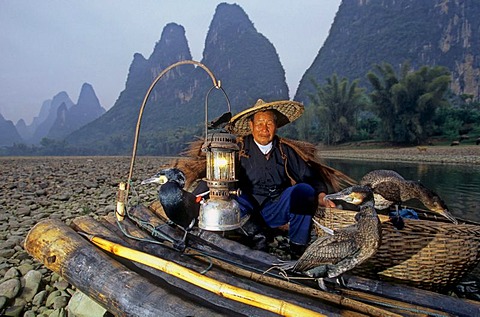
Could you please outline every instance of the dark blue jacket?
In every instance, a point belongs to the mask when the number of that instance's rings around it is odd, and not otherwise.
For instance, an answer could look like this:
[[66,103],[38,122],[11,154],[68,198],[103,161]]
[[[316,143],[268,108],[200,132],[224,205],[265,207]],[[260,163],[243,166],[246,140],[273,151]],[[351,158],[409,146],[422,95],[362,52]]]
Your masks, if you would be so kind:
[[315,189],[317,194],[321,192],[327,192],[327,187],[323,180],[292,148],[281,142],[277,136],[273,139],[273,146],[267,157],[263,154],[255,143],[252,135],[247,135],[240,144],[238,177],[239,181],[239,187],[243,193],[255,198],[259,205],[263,204],[268,199],[274,199],[280,195],[286,188],[296,183],[305,183],[309,184]]

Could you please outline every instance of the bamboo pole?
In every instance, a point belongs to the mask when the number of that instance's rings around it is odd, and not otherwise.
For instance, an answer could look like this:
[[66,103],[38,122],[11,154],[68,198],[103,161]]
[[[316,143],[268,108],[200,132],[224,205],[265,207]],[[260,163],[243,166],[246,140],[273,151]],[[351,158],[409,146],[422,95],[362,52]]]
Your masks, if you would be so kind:
[[[452,315],[443,311],[415,305],[405,302],[399,300],[395,300],[373,294],[342,288],[341,292],[351,297],[326,292],[272,277],[246,270],[214,258],[210,258],[207,260],[227,271],[239,275],[264,284],[291,290],[293,292],[317,298],[350,309],[372,316],[381,317],[385,317],[404,316],[394,312],[365,303],[361,302],[362,299],[370,303],[376,303],[400,312],[406,313],[410,316],[425,316],[427,315],[448,317]],[[200,261],[207,261],[204,257],[197,256]],[[196,256],[195,252],[188,250],[186,252]]]
[[326,316],[319,313],[288,302],[246,290],[224,283],[215,280],[205,276],[172,262],[164,260],[146,253],[131,249],[95,236],[89,236],[90,241],[99,247],[111,253],[130,260],[152,267],[187,281],[195,285],[215,293],[220,296],[273,312],[283,316]]
[[[378,317],[400,317],[403,315],[396,314],[384,309],[379,308],[336,294],[322,291],[292,283],[287,281],[246,270],[225,262],[214,258],[210,258],[207,260],[227,271],[242,276],[257,282],[290,290],[294,292],[327,301],[327,302],[373,316]],[[198,260],[206,261],[205,257],[199,256],[197,252],[190,250],[186,250],[186,253],[196,257]]]
[[[193,249],[187,248],[183,254],[188,256],[187,258],[195,259],[195,262],[199,261],[208,265],[214,264],[221,271],[216,273],[210,269],[207,274],[212,278],[236,285],[242,279],[237,276],[244,277],[251,281],[260,283],[265,285],[269,285],[284,292],[293,292],[300,295],[306,294],[295,290],[295,286],[300,286],[283,281],[285,284],[274,283],[280,279],[265,276],[261,274],[256,274],[262,277],[267,278],[273,281],[272,283],[266,283],[260,279],[257,281],[249,275],[250,271],[240,268],[235,265],[230,264],[234,269],[230,270],[223,265],[228,263],[206,254],[199,253]],[[315,301],[311,307],[316,307],[327,310],[328,313],[322,310],[323,314],[338,313],[344,316],[366,316],[362,309],[354,309],[349,312],[347,306],[337,305],[338,301],[332,301],[326,300],[321,303],[336,308],[331,312],[326,308],[321,308],[322,306],[319,302]],[[129,245],[134,248],[161,257],[167,256],[161,248],[150,248],[145,244],[139,241],[128,239]],[[135,236],[142,238],[152,237],[145,232],[141,230],[129,221],[127,220],[121,223],[130,234],[135,232]],[[99,236],[112,236],[97,230],[90,230],[90,227],[85,226],[83,221],[81,224],[78,218],[72,222],[76,225],[74,230],[81,231]],[[116,221],[112,214],[101,219],[111,226],[109,228],[115,234],[114,237],[122,234],[116,225]],[[189,266],[192,270],[199,271],[204,270],[204,266],[195,267]],[[235,268],[248,273],[239,275]],[[165,259],[179,263],[174,259],[169,257]],[[328,298],[329,294],[335,298],[338,295],[334,294],[326,293]],[[216,256],[221,254],[211,250]],[[185,263],[185,256],[181,263]],[[235,274],[236,275],[226,274],[226,272]],[[270,296],[278,296],[271,293]],[[302,288],[313,290],[307,287]],[[322,299],[321,296],[316,298]],[[224,257],[227,255],[222,253]],[[316,296],[309,296],[314,298]],[[248,313],[246,315],[253,315]]]
[[[121,222],[122,230],[118,226],[115,216],[111,213],[107,216],[97,220],[88,216],[78,217],[73,220],[71,226],[74,230],[97,236],[104,237],[116,243],[145,252],[182,265],[197,272],[203,272],[206,267],[203,263],[191,257],[172,250],[165,246],[157,246],[148,242],[144,239],[153,239],[146,232],[141,230],[127,218]],[[201,304],[206,303],[218,307],[218,311],[227,310],[239,316],[279,316],[276,314],[267,312],[263,309],[220,297],[214,293],[204,289],[195,287],[190,283],[151,267],[126,260],[117,260],[128,266],[129,269],[143,276],[148,275],[149,281],[161,280],[163,289],[178,289],[193,294],[196,298],[203,299]],[[207,275],[214,279],[247,289],[259,292],[266,295],[286,300],[298,300],[294,303],[303,305],[295,296],[291,299],[285,291],[279,291],[272,293],[270,289],[264,287],[260,284],[254,285],[252,281],[245,281],[238,277],[234,277],[224,271],[209,270]],[[309,302],[303,307],[315,310],[327,315],[343,314],[340,309],[318,303]],[[128,238],[122,232],[136,236],[139,240]],[[90,244],[91,248],[97,250],[94,245]]]

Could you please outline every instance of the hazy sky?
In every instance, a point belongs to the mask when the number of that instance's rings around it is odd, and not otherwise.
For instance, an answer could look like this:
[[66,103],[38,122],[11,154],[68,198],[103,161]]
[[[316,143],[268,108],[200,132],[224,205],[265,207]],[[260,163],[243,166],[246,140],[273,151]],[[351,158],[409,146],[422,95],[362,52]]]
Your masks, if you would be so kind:
[[124,87],[129,67],[136,52],[148,59],[166,24],[174,22],[184,27],[193,59],[201,62],[206,35],[217,5],[223,2],[239,4],[247,14],[257,30],[269,39],[276,48],[285,71],[292,99],[303,73],[312,63],[327,36],[341,0],[275,0],[271,1],[249,0],[225,1],[203,0],[90,0],[74,1],[52,0],[0,0],[0,113],[7,119],[15,123],[22,117],[29,125],[33,117],[38,115],[42,102],[65,90],[76,104],[82,84],[86,82],[92,85],[103,107],[107,109],[111,108]]

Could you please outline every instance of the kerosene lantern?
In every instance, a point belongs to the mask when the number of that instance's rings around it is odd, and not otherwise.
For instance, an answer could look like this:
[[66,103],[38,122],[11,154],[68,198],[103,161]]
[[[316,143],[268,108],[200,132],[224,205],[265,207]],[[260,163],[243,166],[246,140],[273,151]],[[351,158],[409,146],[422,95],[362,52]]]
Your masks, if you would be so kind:
[[240,208],[238,202],[232,198],[232,195],[237,195],[240,193],[235,188],[236,179],[235,174],[235,162],[237,153],[239,149],[237,144],[235,135],[224,132],[215,132],[207,135],[205,142],[202,148],[206,153],[206,176],[205,180],[209,188],[209,199],[203,201],[200,208],[199,223],[199,227],[206,230],[215,231],[226,231],[235,229],[240,227],[245,223],[249,216],[241,217]]

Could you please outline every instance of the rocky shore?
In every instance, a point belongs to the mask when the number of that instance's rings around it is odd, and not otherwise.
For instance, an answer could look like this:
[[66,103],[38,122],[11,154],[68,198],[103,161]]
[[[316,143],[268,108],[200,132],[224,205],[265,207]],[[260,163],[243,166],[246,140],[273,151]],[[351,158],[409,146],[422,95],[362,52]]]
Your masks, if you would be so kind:
[[324,158],[335,158],[350,159],[367,160],[386,161],[409,162],[422,162],[446,164],[457,164],[480,165],[480,145],[461,145],[457,146],[422,146],[412,147],[382,148],[368,149],[364,147],[342,147],[332,148],[324,147],[319,149],[319,155]]
[[[102,308],[84,296],[57,274],[52,272],[27,254],[23,247],[23,241],[32,226],[46,218],[60,219],[68,224],[72,219],[81,215],[89,215],[93,217],[100,217],[114,211],[118,182],[127,180],[131,158],[123,157],[44,157],[26,158],[2,157],[0,161],[2,168],[0,175],[0,316],[100,316],[109,315]],[[155,186],[139,186],[140,181],[158,171],[160,166],[165,163],[165,158],[136,158],[134,186],[143,201],[154,201],[156,194]]]
[[[0,157],[2,169],[0,176],[0,316],[104,316],[109,315],[101,307],[90,301],[74,287],[27,254],[23,247],[23,241],[32,226],[46,218],[57,218],[69,224],[73,218],[83,215],[89,215],[95,218],[103,216],[114,211],[118,182],[127,180],[130,164],[130,157]],[[380,150],[351,149],[331,150],[322,149],[320,153],[325,158],[380,159],[385,160],[392,159],[395,154],[396,160],[436,162],[480,165],[480,146],[468,148],[437,148],[429,147],[425,150],[416,148]],[[156,197],[156,186],[140,186],[140,181],[156,173],[169,160],[165,158],[145,157],[138,157],[135,164],[133,186],[142,201],[146,203],[153,201]],[[83,305],[89,305],[87,309]]]

